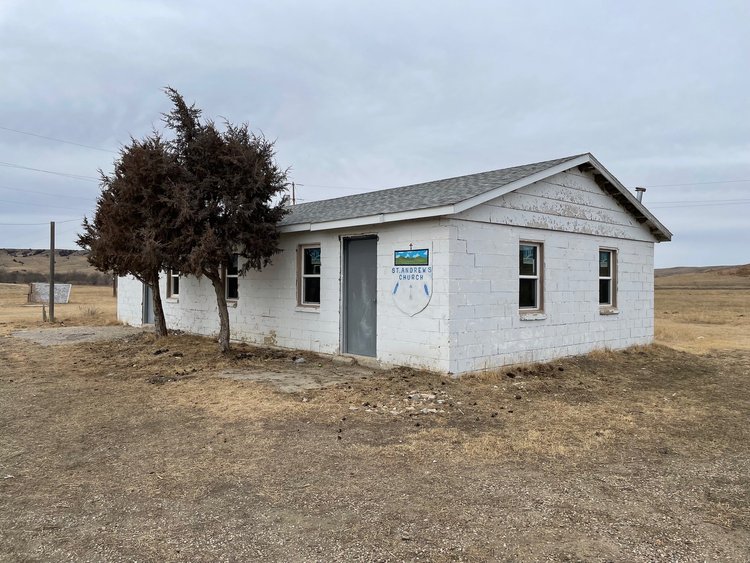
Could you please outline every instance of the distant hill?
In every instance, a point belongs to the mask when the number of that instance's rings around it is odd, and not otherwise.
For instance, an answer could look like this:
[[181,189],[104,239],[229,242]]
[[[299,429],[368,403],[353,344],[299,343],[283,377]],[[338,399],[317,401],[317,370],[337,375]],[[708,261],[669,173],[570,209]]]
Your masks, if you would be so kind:
[[717,289],[750,289],[750,264],[744,265],[720,266],[690,267],[677,267],[654,270],[656,288],[663,289],[671,288],[678,289],[710,288]]
[[[41,249],[0,249],[0,282],[9,283],[22,283],[46,281],[49,270],[49,250]],[[56,278],[63,283],[69,283],[93,285],[107,285],[111,283],[111,277],[98,271],[89,264],[87,259],[88,251],[59,249],[55,251],[56,256],[55,263]]]
[[[654,271],[656,287],[660,289],[672,288],[677,289],[711,288],[718,289],[750,289],[750,264],[740,265],[707,266],[699,267],[677,267],[658,269]],[[32,281],[45,281],[49,270],[49,251],[42,249],[0,249],[0,282],[13,283],[26,283]],[[107,285],[111,283],[111,277],[97,271],[87,261],[88,252],[84,250],[71,250],[61,249],[56,251],[56,272],[61,282],[95,285]]]
[[750,264],[745,265],[706,266],[696,267],[678,267],[655,269],[655,277],[669,276],[674,275],[718,272],[724,275],[729,275],[750,276]]

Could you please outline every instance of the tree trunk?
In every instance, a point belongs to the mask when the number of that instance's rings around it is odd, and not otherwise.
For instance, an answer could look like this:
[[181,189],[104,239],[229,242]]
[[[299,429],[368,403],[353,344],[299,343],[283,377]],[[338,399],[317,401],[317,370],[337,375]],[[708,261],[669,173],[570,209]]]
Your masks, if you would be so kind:
[[167,336],[168,332],[160,293],[159,276],[157,271],[155,278],[153,277],[150,285],[152,289],[155,333],[159,337],[163,337]]
[[220,323],[220,329],[218,339],[221,352],[227,354],[230,350],[230,328],[228,310],[226,298],[224,280],[216,271],[206,275],[210,280],[214,288],[216,296]]

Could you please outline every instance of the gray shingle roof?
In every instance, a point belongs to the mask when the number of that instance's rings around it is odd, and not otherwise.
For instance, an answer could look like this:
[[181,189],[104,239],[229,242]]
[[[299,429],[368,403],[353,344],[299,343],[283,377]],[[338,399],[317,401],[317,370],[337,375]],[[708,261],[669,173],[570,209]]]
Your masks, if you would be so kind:
[[348,196],[300,204],[291,207],[291,213],[282,220],[281,225],[289,225],[326,222],[381,214],[430,208],[454,204],[479,195],[576,158],[581,155],[569,157],[480,173]]

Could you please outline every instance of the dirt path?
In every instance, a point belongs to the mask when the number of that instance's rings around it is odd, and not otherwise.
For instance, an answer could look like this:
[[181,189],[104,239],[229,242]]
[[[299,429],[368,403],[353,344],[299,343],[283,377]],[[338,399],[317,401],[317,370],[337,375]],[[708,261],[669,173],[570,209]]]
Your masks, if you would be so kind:
[[[750,548],[750,433],[746,414],[750,411],[750,354],[737,352],[698,356],[659,347],[589,356],[537,367],[457,380],[411,370],[380,372],[337,364],[325,358],[240,346],[232,358],[216,354],[214,343],[185,335],[156,341],[152,335],[136,334],[115,341],[85,342],[51,349],[17,338],[0,338],[0,560],[85,561],[692,561],[746,561]],[[281,394],[272,382],[219,378],[218,373],[279,374],[286,372],[316,376],[326,372],[337,375],[317,388]]]
[[107,341],[143,333],[145,329],[133,327],[115,325],[117,326],[76,326],[33,329],[13,332],[10,336],[33,342],[42,346],[51,346],[77,344],[86,342]]
[[[218,371],[213,375],[217,377],[239,381],[252,381],[269,384],[281,392],[292,393],[315,389],[323,389],[332,385],[342,384],[372,376],[373,370],[366,367],[360,367],[352,358],[342,357],[333,358],[299,353],[270,349],[264,349],[257,353],[245,352],[238,355],[245,359],[256,357],[266,361],[270,359],[284,360],[259,370],[257,365],[230,368]],[[10,336],[32,342],[41,346],[61,346],[105,341],[109,342],[152,332],[148,329],[117,325],[118,326],[91,326],[47,327],[13,332]],[[183,378],[187,374],[167,375],[158,374],[149,380],[153,383],[164,383]],[[182,358],[182,353],[170,353],[168,348],[163,347],[154,351],[154,356],[164,354],[178,360]]]

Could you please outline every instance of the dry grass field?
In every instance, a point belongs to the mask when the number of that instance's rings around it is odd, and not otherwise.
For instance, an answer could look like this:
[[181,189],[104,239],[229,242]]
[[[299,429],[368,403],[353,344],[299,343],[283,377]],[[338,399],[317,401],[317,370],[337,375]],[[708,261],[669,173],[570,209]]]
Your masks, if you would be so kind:
[[[110,324],[116,322],[116,300],[112,295],[112,289],[108,287],[74,285],[71,291],[70,299],[68,304],[55,304],[55,310],[56,322],[64,324],[84,324],[91,325]],[[28,284],[6,284],[0,283],[0,335],[6,334],[13,330],[38,326],[43,326],[42,319],[42,304],[27,304]]]
[[[456,380],[408,369],[377,371],[334,363],[330,358],[236,345],[233,355],[221,356],[210,339],[179,335],[159,340],[147,333],[112,341],[45,347],[9,336],[14,328],[40,325],[10,294],[18,289],[0,287],[0,410],[0,561],[747,561],[750,550],[750,352],[746,340],[749,290],[711,290],[700,284],[692,288],[656,290],[657,345],[615,352],[604,351],[542,365],[515,367]],[[344,378],[323,388],[284,394],[270,384],[215,377],[224,370],[294,375],[315,369]],[[92,306],[102,312],[93,323],[113,322],[111,289],[75,293],[68,323],[93,321],[75,310]]]
[[715,268],[681,268],[672,273],[656,276],[655,317],[656,322],[655,335],[656,341],[683,351],[703,352],[714,349],[721,350],[733,349],[750,350],[750,265]]

